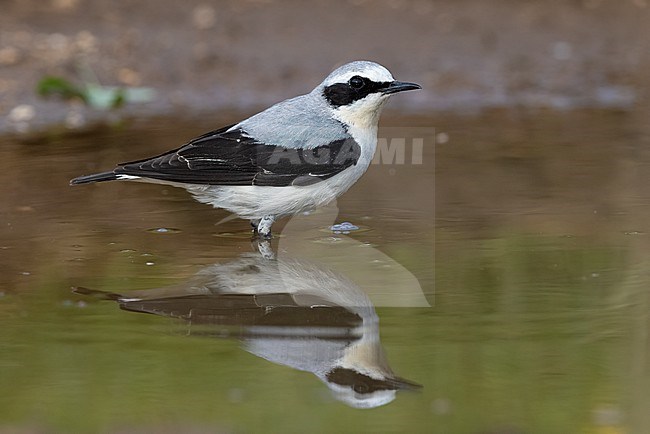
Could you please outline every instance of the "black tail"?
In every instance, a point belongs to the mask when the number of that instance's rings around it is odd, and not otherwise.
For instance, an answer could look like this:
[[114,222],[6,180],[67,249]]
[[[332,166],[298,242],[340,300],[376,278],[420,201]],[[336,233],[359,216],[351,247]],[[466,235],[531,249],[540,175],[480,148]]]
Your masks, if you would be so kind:
[[83,176],[75,178],[70,181],[70,185],[76,185],[97,182],[116,180],[117,178],[116,174],[112,172],[105,172],[91,175]]
[[95,290],[83,287],[72,287],[72,292],[78,294],[84,295],[91,296],[98,299],[107,300],[112,300],[116,301],[123,297],[121,295],[116,293],[106,292],[98,290]]

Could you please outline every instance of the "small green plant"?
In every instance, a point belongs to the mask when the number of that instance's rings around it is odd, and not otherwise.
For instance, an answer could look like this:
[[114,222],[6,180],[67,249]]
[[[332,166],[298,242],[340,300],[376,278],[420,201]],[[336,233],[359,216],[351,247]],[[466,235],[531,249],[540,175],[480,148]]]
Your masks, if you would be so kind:
[[134,87],[104,86],[99,83],[97,79],[89,68],[81,68],[80,71],[82,78],[83,85],[76,85],[66,78],[55,76],[45,76],[38,82],[36,90],[39,95],[43,97],[49,97],[55,95],[67,100],[72,99],[79,99],[89,106],[96,109],[105,110],[117,108],[127,103],[142,103],[151,101],[155,99],[155,89],[144,87]]

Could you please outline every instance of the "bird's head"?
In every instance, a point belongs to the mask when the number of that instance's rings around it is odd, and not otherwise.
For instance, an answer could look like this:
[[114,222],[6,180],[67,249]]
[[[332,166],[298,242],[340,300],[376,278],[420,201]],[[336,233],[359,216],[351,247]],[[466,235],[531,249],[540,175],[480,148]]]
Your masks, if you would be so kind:
[[325,382],[334,394],[335,398],[355,408],[373,408],[387,404],[394,400],[398,391],[403,390],[414,390],[421,389],[420,385],[396,376],[391,373],[374,370],[369,371],[365,369],[361,371],[354,369],[337,366],[325,375]]
[[403,390],[416,390],[421,388],[422,386],[397,376],[390,367],[380,343],[378,334],[377,323],[368,324],[364,322],[362,339],[348,346],[325,374],[320,376],[334,394],[335,398],[355,408],[372,408],[387,404],[394,400],[398,391]]
[[369,127],[376,126],[382,107],[391,95],[403,91],[421,89],[420,85],[413,83],[396,81],[386,68],[376,63],[367,61],[356,61],[344,65],[333,71],[313,92],[320,93],[325,100],[334,117],[347,125],[363,127]]

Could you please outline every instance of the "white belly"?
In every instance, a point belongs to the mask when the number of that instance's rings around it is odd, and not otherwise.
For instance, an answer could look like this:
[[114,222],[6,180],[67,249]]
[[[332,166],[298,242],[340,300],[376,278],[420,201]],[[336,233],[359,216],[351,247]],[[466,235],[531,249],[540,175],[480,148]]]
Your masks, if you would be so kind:
[[310,185],[301,185],[281,187],[255,186],[223,186],[193,185],[184,187],[199,201],[220,208],[226,209],[242,218],[253,220],[269,215],[280,217],[294,214],[311,209],[326,205],[345,192],[365,173],[370,161],[364,161],[360,160],[357,164],[330,178]]

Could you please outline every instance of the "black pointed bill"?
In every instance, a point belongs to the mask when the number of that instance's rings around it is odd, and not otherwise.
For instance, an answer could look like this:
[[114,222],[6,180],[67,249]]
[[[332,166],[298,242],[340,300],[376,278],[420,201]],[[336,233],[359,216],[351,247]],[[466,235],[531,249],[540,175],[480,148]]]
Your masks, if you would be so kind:
[[395,81],[393,81],[381,92],[384,94],[392,94],[405,91],[412,90],[416,90],[421,89],[421,86],[415,83]]
[[417,390],[422,388],[423,386],[414,382],[401,378],[397,377],[390,379],[386,380],[387,383],[391,385],[394,389],[399,390]]

